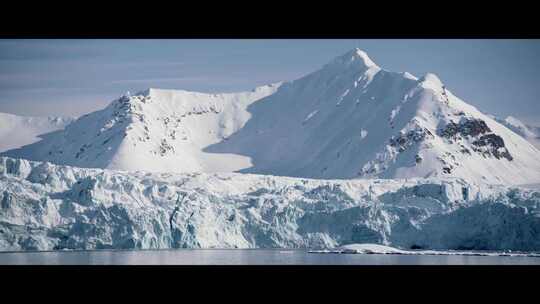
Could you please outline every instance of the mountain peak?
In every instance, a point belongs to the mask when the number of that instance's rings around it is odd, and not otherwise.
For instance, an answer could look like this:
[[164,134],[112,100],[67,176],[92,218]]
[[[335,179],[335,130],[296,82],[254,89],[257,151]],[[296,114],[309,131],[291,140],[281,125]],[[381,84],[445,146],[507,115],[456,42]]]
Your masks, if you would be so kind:
[[345,65],[348,66],[353,65],[360,66],[367,69],[374,67],[378,67],[369,57],[366,52],[358,48],[355,48],[336,58],[333,62],[335,64]]
[[440,79],[436,74],[432,73],[427,73],[418,81],[423,84],[427,87],[437,90],[441,90],[444,86],[444,85]]

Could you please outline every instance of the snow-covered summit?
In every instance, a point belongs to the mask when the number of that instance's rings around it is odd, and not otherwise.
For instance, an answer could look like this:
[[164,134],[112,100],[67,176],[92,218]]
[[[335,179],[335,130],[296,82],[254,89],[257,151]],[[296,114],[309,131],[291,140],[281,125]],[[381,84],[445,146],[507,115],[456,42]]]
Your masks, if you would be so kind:
[[374,68],[379,68],[370,58],[365,51],[358,48],[355,48],[341,56],[334,59],[329,65],[336,65],[351,66],[360,67],[365,69]]
[[540,183],[540,152],[520,135],[454,95],[435,74],[429,73],[419,79],[408,73],[391,72],[380,68],[361,50],[353,49],[312,73],[293,81],[260,87],[248,92],[220,94],[212,94],[175,90],[150,89],[132,96],[124,96],[114,101],[105,109],[83,116],[60,133],[21,149],[9,151],[5,155],[77,166],[129,170],[190,172],[238,172],[327,179],[374,178],[457,177],[483,182],[509,184]]
[[427,73],[418,81],[425,87],[439,90],[443,88],[445,86],[444,85],[440,79],[436,74],[432,73]]

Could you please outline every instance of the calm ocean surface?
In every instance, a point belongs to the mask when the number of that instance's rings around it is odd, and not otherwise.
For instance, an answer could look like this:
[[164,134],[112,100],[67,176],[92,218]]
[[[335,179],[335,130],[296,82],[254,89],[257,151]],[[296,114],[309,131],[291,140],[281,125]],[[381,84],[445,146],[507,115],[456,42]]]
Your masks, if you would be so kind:
[[433,255],[394,255],[372,254],[324,254],[310,253],[306,250],[256,249],[251,250],[237,249],[226,250],[216,249],[184,249],[180,250],[143,250],[125,251],[111,250],[89,251],[28,252],[8,252],[0,253],[0,265],[7,265],[540,265],[540,257],[479,256]]

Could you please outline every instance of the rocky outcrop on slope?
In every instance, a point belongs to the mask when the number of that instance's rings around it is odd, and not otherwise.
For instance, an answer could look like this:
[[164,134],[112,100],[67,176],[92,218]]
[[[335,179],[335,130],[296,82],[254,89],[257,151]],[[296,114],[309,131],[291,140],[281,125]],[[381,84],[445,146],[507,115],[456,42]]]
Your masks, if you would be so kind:
[[[495,157],[497,160],[503,158],[509,161],[513,161],[513,158],[507,149],[504,142],[503,138],[496,134],[494,134],[484,121],[480,119],[463,119],[457,124],[453,122],[453,121],[444,126],[440,131],[440,135],[451,142],[460,143],[465,140],[469,141],[472,145],[472,150],[479,153],[484,157]],[[464,148],[463,153],[471,154],[468,149]]]

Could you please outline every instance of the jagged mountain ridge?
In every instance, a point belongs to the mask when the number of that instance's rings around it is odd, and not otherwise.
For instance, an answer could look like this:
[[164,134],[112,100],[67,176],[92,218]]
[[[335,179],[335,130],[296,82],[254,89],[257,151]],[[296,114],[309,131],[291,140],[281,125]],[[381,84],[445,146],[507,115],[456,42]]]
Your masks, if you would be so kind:
[[77,166],[127,170],[224,172],[229,171],[327,179],[342,178],[369,178],[458,177],[493,183],[530,183],[540,181],[540,152],[522,137],[453,95],[433,73],[419,79],[408,73],[395,73],[380,68],[361,50],[355,49],[329,62],[319,70],[295,81],[259,88],[252,92],[231,94],[206,94],[183,91],[150,89],[134,96],[123,96],[103,110],[82,117],[59,135],[5,154],[11,156]]

